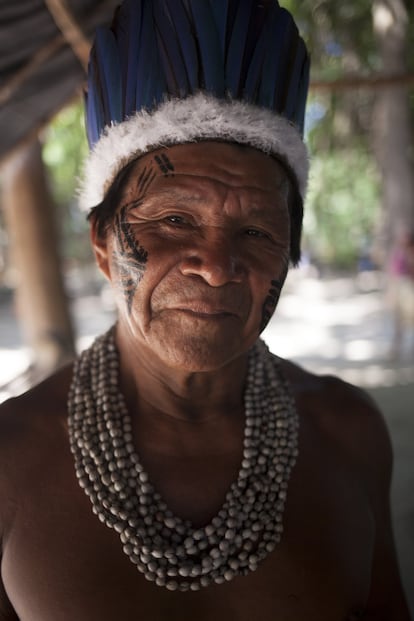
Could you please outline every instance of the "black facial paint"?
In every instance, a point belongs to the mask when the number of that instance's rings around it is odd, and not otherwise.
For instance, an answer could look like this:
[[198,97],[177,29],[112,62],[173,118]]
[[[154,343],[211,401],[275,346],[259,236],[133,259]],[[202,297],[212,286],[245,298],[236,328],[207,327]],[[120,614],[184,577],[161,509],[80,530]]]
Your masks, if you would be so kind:
[[153,163],[149,166],[144,167],[137,179],[136,186],[136,198],[120,208],[114,222],[114,231],[117,242],[114,257],[127,305],[128,312],[130,315],[134,297],[138,286],[143,277],[148,259],[148,252],[139,243],[135,236],[133,227],[128,221],[129,211],[140,207],[150,186],[158,173],[154,169],[154,161],[165,177],[174,175],[174,167],[169,158],[164,152],[153,157]]
[[137,180],[136,187],[138,195],[134,200],[122,206],[119,210],[115,218],[113,228],[116,239],[116,248],[113,255],[121,285],[122,285],[129,315],[131,313],[132,303],[138,286],[143,277],[148,259],[148,252],[139,243],[134,234],[133,227],[128,221],[128,217],[129,213],[132,209],[137,208],[141,205],[150,186],[157,175],[152,166],[150,168],[144,167]]
[[271,287],[265,300],[262,309],[262,315],[260,329],[260,333],[264,330],[268,324],[276,308],[280,295],[288,270],[288,264],[284,269],[279,279],[275,279],[271,281]]
[[138,286],[143,277],[148,257],[148,252],[140,245],[133,233],[132,226],[126,221],[128,208],[126,206],[121,208],[116,217],[114,224],[114,230],[117,240],[117,248],[114,253],[114,257],[116,264],[120,281],[123,288],[129,315],[131,312],[132,304],[135,293]]
[[175,170],[173,165],[166,154],[164,153],[159,154],[161,155],[157,155],[153,158],[159,167],[164,176],[173,176]]

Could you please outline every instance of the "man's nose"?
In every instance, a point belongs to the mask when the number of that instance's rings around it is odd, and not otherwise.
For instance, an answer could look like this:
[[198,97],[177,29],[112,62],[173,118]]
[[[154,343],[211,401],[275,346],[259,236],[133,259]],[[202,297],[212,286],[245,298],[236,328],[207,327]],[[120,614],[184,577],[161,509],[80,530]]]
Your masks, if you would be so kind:
[[241,258],[235,244],[228,238],[223,235],[214,235],[202,240],[198,240],[197,244],[188,249],[184,257],[181,262],[181,271],[183,275],[190,276],[199,276],[212,287],[219,287],[231,282],[241,282],[245,271]]

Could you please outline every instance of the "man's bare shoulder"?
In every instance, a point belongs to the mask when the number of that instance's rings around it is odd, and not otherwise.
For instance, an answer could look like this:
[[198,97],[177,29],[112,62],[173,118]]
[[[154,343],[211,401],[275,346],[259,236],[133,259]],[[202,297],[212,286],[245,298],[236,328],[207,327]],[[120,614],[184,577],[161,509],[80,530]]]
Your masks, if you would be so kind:
[[392,453],[389,435],[383,416],[373,399],[365,391],[334,376],[326,375],[319,376],[305,370],[292,362],[283,360],[282,368],[291,386],[297,405],[300,418],[305,428],[310,427],[324,439],[338,448],[348,460],[355,461],[356,465],[377,478],[382,476],[389,479],[392,461]]
[[27,433],[32,434],[38,429],[44,430],[44,424],[49,418],[56,419],[66,412],[66,404],[72,373],[72,364],[60,370],[26,392],[16,397],[10,399],[0,405],[0,442],[18,441],[23,439]]
[[72,370],[71,367],[66,367],[20,396],[8,400],[0,406],[0,494],[2,498],[9,497],[12,489],[21,489],[32,478],[30,474],[45,466],[46,455],[52,456],[59,436],[66,434],[66,404]]
[[[302,451],[307,457],[305,471],[319,467],[326,475],[326,495],[329,481],[333,482],[335,495],[342,496],[344,492],[343,483],[350,489],[360,489],[355,498],[365,497],[368,501],[375,532],[372,560],[370,590],[365,609],[367,617],[378,619],[410,619],[402,589],[392,532],[389,501],[392,470],[392,452],[390,439],[384,419],[376,404],[366,392],[335,377],[314,375],[288,361],[283,361],[282,368],[291,386],[300,418],[300,430],[299,434]],[[361,502],[349,505],[348,517],[364,514]],[[365,538],[360,544],[365,546]]]

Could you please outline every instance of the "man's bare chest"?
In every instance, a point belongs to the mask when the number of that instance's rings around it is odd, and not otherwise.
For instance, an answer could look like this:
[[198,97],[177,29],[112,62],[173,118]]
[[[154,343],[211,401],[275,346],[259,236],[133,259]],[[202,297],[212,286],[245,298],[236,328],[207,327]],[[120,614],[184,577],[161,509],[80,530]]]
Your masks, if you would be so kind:
[[309,473],[307,460],[293,473],[284,520],[285,532],[281,543],[255,572],[227,583],[206,588],[196,593],[172,593],[146,581],[124,554],[117,534],[102,524],[92,512],[89,501],[77,485],[68,465],[54,471],[53,484],[48,486],[48,477],[27,499],[16,517],[4,550],[2,571],[7,592],[22,621],[99,620],[127,619],[162,620],[197,618],[201,621],[226,618],[242,621],[253,618],[265,621],[276,618],[283,619],[330,621],[346,619],[352,610],[363,608],[369,589],[373,528],[369,508],[361,490],[346,474],[331,468],[329,475],[316,465]]
[[118,541],[111,532],[100,535],[90,532],[82,537],[72,532],[68,537],[68,542],[55,542],[53,553],[49,555],[51,542],[45,542],[45,547],[28,545],[25,550],[13,548],[5,555],[3,571],[7,590],[21,621],[64,621],[75,618],[79,621],[114,621],[118,619],[142,619],[146,621],[194,620],[232,619],[239,621],[284,619],[330,621],[347,619],[352,611],[363,609],[369,583],[369,561],[363,553],[358,554],[361,565],[354,564],[356,552],[346,558],[342,549],[338,558],[327,552],[326,541],[316,550],[316,544],[303,549],[296,546],[283,545],[262,563],[256,571],[248,576],[236,578],[230,583],[208,587],[196,593],[170,592],[146,581],[122,552]]

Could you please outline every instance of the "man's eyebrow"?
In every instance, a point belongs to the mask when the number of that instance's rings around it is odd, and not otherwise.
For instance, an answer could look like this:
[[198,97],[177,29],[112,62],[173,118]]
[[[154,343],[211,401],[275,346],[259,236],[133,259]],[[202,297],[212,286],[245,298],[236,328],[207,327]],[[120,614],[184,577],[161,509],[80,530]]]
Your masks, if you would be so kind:
[[154,200],[164,197],[169,200],[175,200],[181,202],[196,202],[200,203],[207,202],[209,197],[203,196],[199,193],[195,193],[190,191],[180,190],[176,190],[169,188],[171,189],[164,189],[156,190],[152,192],[146,197],[149,204]]

